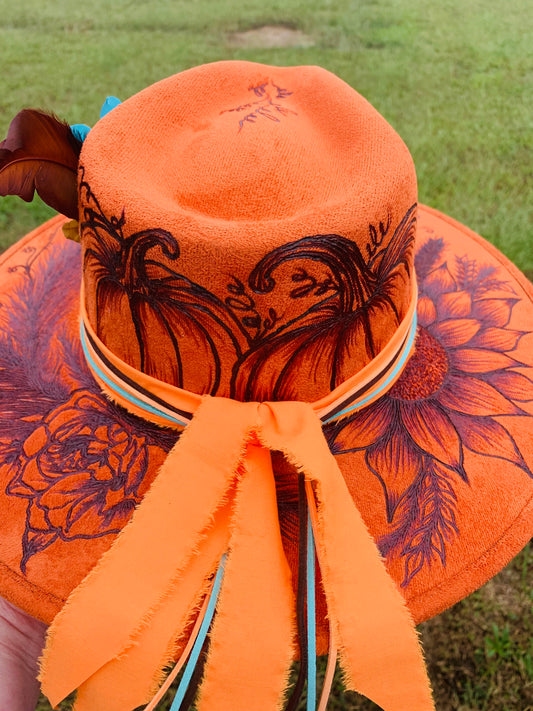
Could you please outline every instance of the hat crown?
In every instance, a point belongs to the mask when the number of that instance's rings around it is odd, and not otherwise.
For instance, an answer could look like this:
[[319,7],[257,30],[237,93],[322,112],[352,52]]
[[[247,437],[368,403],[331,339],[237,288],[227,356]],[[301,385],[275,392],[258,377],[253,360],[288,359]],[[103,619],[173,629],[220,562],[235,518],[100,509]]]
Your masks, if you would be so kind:
[[242,399],[318,399],[369,363],[390,340],[408,307],[412,269],[417,179],[409,152],[395,131],[361,96],[334,75],[317,67],[278,68],[244,62],[222,62],[189,70],[154,85],[119,106],[92,129],[81,152],[81,219],[86,305],[90,323],[105,345],[124,361],[154,377],[192,391]]

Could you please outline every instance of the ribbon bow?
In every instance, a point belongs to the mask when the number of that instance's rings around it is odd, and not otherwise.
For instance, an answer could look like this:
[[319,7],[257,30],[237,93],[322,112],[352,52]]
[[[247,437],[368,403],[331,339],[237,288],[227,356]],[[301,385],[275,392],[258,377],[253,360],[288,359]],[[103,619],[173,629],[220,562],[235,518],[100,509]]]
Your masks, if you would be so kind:
[[218,397],[204,397],[192,420],[169,455],[141,506],[101,561],[73,593],[51,627],[42,670],[43,689],[54,705],[78,687],[77,710],[129,711],[149,699],[164,667],[179,652],[224,551],[228,554],[198,706],[199,711],[272,711],[280,707],[294,650],[295,624],[294,594],[279,527],[271,451],[280,451],[305,478],[308,500],[315,519],[313,525],[332,638],[337,646],[347,686],[369,697],[387,711],[429,711],[434,708],[416,632],[403,599],[386,570],[322,434],[321,423],[310,405],[302,402],[242,403]]
[[[112,353],[92,329],[82,304],[81,341],[89,368],[106,393],[131,411],[156,423],[185,429],[128,524],[84,581],[74,590],[50,628],[41,670],[42,688],[54,706],[77,687],[76,711],[129,711],[150,700],[164,678],[163,668],[178,658],[175,671],[187,662],[177,699],[214,612],[207,662],[197,707],[199,711],[270,711],[280,708],[298,636],[302,658],[314,659],[314,580],[315,546],[326,600],[331,657],[326,676],[330,684],[338,651],[347,686],[369,697],[388,711],[432,711],[434,707],[417,636],[405,602],[388,574],[323,435],[322,425],[380,397],[395,381],[409,356],[416,332],[416,283],[413,279],[410,307],[392,338],[371,363],[316,403],[292,402],[247,403],[219,397],[200,396],[141,373]],[[297,606],[280,530],[271,451],[281,452],[297,472],[300,501],[300,536],[306,527],[307,544],[300,543],[300,556],[307,579],[307,596],[299,578]],[[151,711],[169,681],[169,676],[148,707]],[[319,710],[326,708],[328,684],[326,680]],[[307,608],[308,631],[302,623],[302,599]],[[314,693],[308,678],[308,710]],[[305,524],[308,510],[311,526]]]

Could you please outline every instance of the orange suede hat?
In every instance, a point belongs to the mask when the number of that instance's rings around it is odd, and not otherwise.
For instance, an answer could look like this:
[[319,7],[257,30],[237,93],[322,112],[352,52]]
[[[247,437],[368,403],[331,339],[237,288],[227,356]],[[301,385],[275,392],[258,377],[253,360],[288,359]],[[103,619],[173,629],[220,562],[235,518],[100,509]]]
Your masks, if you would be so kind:
[[[221,62],[192,69],[155,84],[109,112],[87,133],[30,109],[16,116],[0,149],[0,194],[39,195],[74,222],[58,215],[2,255],[0,291],[0,595],[51,625],[41,673],[43,688],[54,705],[76,688],[78,711],[129,711],[147,702],[152,710],[165,687],[163,669],[175,661],[183,674],[173,709],[188,707],[198,686],[200,711],[295,709],[307,676],[308,709],[315,709],[314,654],[331,655],[319,709],[324,709],[337,656],[347,683],[389,711],[428,711],[434,707],[414,626],[468,595],[497,572],[529,541],[533,532],[533,287],[502,254],[466,227],[417,202],[416,176],[408,150],[394,130],[361,96],[334,75],[317,67],[279,68],[244,62]],[[291,660],[300,657],[302,672],[286,702],[284,696]]]

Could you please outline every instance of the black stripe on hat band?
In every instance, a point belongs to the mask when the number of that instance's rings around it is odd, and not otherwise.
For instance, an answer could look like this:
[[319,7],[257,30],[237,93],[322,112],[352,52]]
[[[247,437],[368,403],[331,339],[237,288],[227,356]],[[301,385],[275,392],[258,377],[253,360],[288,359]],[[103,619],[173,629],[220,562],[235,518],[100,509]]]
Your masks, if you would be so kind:
[[402,354],[407,342],[410,337],[410,332],[408,332],[400,347],[392,358],[378,374],[362,387],[354,393],[347,399],[337,405],[334,409],[329,411],[320,417],[320,421],[324,422],[335,417],[335,415],[343,410],[354,401],[372,389],[374,385],[386,375],[389,370],[391,370]]
[[100,350],[89,332],[85,328],[85,334],[93,350],[100,360],[104,363],[106,367],[116,375],[118,379],[126,383],[136,391],[170,411],[189,421],[192,419],[193,414],[189,412],[174,407],[166,401],[141,386],[113,365]]

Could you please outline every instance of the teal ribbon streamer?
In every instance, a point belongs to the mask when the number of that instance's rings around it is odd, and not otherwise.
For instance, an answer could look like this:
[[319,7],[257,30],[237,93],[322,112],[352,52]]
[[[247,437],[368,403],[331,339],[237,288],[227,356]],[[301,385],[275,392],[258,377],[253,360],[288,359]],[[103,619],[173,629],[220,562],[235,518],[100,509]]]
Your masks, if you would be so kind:
[[107,96],[101,108],[100,113],[100,118],[102,118],[117,106],[121,104],[121,101],[117,97],[111,96]]
[[316,707],[316,613],[315,608],[316,604],[315,591],[315,544],[310,515],[308,511],[307,534],[307,562],[306,566],[307,588],[307,645],[308,649],[307,670],[307,711],[315,711]]
[[83,143],[90,130],[91,130],[89,126],[85,124],[76,124],[70,126],[71,132],[76,139],[82,143]]
[[209,629],[211,622],[213,618],[220,590],[223,577],[227,554],[224,554],[221,559],[219,567],[217,571],[206,612],[196,639],[192,649],[171,707],[169,711],[178,711],[182,703],[196,666]]

